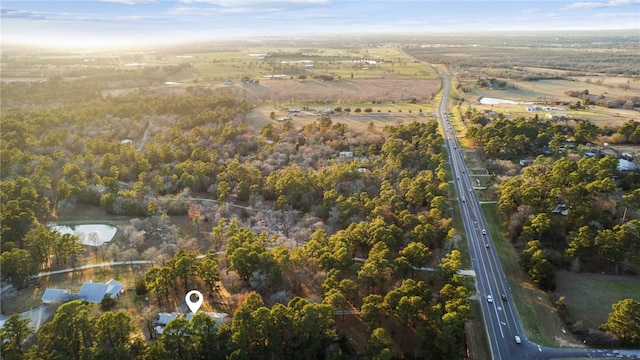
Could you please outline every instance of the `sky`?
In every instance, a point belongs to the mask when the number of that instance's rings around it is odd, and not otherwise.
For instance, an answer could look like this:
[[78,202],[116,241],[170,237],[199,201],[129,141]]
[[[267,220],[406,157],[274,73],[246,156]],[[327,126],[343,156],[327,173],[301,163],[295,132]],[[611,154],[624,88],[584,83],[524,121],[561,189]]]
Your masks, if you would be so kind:
[[191,41],[271,36],[303,36],[348,33],[397,33],[401,34],[493,31],[637,29],[640,34],[640,0],[599,0],[577,1],[551,0],[513,0],[509,1],[455,0],[444,1],[432,0],[413,1],[395,0],[141,0],[9,1],[3,0],[0,4],[0,25],[2,44],[21,43],[40,46],[99,47]]

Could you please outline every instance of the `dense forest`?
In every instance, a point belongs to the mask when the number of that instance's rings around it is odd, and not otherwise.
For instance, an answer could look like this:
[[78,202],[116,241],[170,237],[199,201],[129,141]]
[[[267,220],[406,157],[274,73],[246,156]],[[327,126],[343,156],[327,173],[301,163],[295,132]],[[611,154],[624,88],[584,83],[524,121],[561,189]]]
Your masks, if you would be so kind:
[[[247,101],[218,95],[210,91],[189,89],[187,93],[164,95],[140,90],[118,97],[89,96],[85,101],[31,109],[27,107],[2,108],[2,276],[19,288],[27,286],[32,275],[45,268],[82,263],[82,248],[77,237],[50,231],[42,224],[79,205],[99,206],[107,213],[133,217],[122,238],[109,246],[106,258],[143,258],[161,261],[136,282],[136,296],[148,297],[156,310],[169,308],[182,292],[197,284],[213,294],[218,283],[230,287],[237,304],[230,323],[208,333],[206,320],[171,324],[176,328],[150,345],[134,339],[134,323],[150,338],[154,335],[144,314],[110,313],[109,307],[72,302],[60,306],[53,320],[38,333],[35,346],[24,350],[19,344],[5,349],[19,358],[38,358],[47,353],[63,358],[203,358],[202,351],[217,343],[219,358],[349,358],[355,352],[335,326],[342,311],[359,310],[367,329],[366,353],[372,358],[387,358],[401,353],[408,357],[449,359],[464,352],[464,324],[470,318],[469,285],[457,272],[461,265],[460,255],[455,249],[442,138],[435,121],[356,130],[325,116],[299,127],[291,121],[267,123],[255,133],[243,118],[251,107]],[[208,234],[204,244],[212,251],[202,259],[195,259],[203,243],[188,238],[171,223],[171,216],[187,215]],[[180,342],[185,333],[203,336],[201,345],[193,341],[190,352]],[[100,323],[122,321],[118,335],[104,334]],[[18,322],[7,337],[13,340],[26,329]],[[226,204],[238,204],[254,210],[233,213]],[[79,323],[69,332],[56,331],[58,324]],[[203,197],[218,204],[211,210],[195,200]],[[398,335],[412,346],[393,344]],[[417,270],[426,266],[436,266],[434,273]],[[396,326],[403,334],[394,334]]]

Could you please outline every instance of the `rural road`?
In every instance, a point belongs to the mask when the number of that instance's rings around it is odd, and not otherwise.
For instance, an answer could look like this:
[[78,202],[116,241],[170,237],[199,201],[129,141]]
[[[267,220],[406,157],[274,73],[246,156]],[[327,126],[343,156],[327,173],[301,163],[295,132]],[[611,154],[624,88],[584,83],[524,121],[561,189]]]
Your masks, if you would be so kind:
[[40,277],[54,275],[64,273],[72,272],[89,269],[96,268],[112,266],[127,265],[153,264],[153,261],[149,260],[127,260],[129,261],[106,262],[104,263],[90,264],[77,267],[52,271],[38,273],[35,277]]

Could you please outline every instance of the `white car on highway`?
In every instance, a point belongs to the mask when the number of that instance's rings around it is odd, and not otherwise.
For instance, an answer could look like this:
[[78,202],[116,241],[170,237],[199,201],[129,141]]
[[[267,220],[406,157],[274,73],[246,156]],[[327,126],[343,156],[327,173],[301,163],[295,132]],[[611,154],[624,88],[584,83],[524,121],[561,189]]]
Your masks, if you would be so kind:
[[514,339],[517,344],[521,344],[521,338],[517,335],[515,335]]
[[493,303],[493,300],[492,295],[487,295],[487,300],[489,303]]

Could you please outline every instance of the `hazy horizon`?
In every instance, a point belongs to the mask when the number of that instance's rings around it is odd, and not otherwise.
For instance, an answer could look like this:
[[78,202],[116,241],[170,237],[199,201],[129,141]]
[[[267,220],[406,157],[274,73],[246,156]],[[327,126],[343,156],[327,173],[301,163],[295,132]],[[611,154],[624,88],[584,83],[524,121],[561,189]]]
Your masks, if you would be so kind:
[[74,48],[95,48],[146,45],[158,45],[181,42],[272,36],[314,36],[348,34],[397,34],[529,31],[640,30],[640,0],[568,1],[386,1],[339,0],[174,0],[170,1],[150,0],[96,0],[92,1],[3,1],[0,9],[2,43]]

